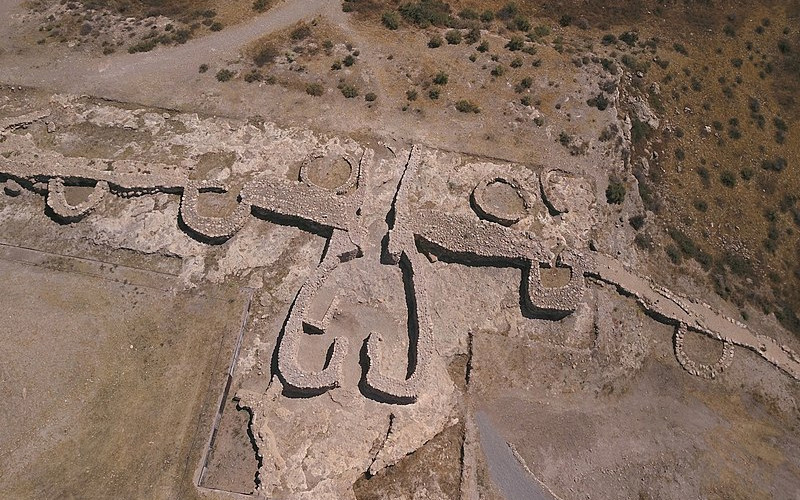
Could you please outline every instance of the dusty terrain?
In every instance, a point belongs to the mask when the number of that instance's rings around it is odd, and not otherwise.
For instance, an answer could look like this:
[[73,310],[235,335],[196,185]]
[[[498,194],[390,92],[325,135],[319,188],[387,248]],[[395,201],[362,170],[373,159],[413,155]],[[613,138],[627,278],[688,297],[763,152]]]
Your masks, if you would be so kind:
[[[5,425],[0,433],[0,490],[13,498],[279,498],[283,499],[794,498],[800,490],[798,283],[798,162],[795,54],[800,52],[794,3],[725,4],[726,13],[690,7],[606,3],[581,11],[576,1],[511,8],[503,2],[453,2],[443,19],[444,3],[424,2],[414,12],[394,1],[208,2],[190,6],[180,2],[3,2],[0,11],[0,126],[0,381]],[[691,31],[677,36],[674,28],[689,19]]]

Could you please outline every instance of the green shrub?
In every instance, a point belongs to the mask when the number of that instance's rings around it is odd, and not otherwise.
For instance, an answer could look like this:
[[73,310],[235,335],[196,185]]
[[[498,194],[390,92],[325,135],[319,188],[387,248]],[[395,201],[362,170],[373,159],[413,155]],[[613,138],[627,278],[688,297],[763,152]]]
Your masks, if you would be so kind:
[[644,215],[640,214],[629,218],[629,223],[637,232],[645,225],[646,219]]
[[244,80],[248,83],[252,83],[257,82],[262,80],[262,76],[261,72],[256,69],[253,69],[245,75]]
[[462,35],[461,30],[453,29],[446,32],[445,37],[449,45],[457,45],[461,43],[462,39]]
[[527,32],[531,29],[531,25],[529,20],[523,16],[517,16],[514,20],[513,26],[518,30]]
[[455,105],[456,110],[463,113],[480,113],[480,109],[478,105],[468,100],[459,100]]
[[513,68],[518,68],[522,66],[523,65],[523,61],[520,57],[516,57],[510,64],[510,66]]
[[636,144],[641,142],[647,138],[650,132],[650,128],[648,124],[639,120],[638,117],[633,116],[632,119],[632,123],[631,132],[632,142]]
[[622,33],[618,38],[625,43],[630,46],[634,46],[638,40],[638,33],[631,31]]
[[530,106],[532,104],[532,100],[531,96],[527,95],[525,96],[523,96],[520,101],[522,105],[526,106]]
[[482,41],[479,45],[476,50],[479,52],[484,53],[488,51],[489,50],[489,46],[488,41]]
[[204,63],[205,64],[201,64],[198,69],[198,72],[202,74],[202,73],[206,73],[209,69],[209,65]]
[[693,203],[694,208],[699,211],[705,213],[708,209],[708,203],[701,199],[696,199]]
[[533,31],[534,38],[537,39],[547,36],[551,33],[551,31],[549,27],[545,25],[540,25],[536,27],[535,27]]
[[382,16],[382,22],[384,26],[391,30],[397,30],[399,27],[400,19],[397,13],[393,11],[385,11]]
[[685,56],[688,56],[688,51],[685,46],[679,43],[674,43],[673,45],[673,49],[677,52]]
[[325,91],[324,86],[319,83],[311,83],[306,86],[306,94],[313,96],[318,97],[323,95]]
[[481,32],[477,27],[473,27],[467,34],[465,38],[466,43],[471,45],[476,43],[480,41],[481,37]]
[[617,37],[613,34],[608,33],[610,34],[607,34],[602,37],[602,41],[603,45],[612,45],[616,43],[617,41]]
[[266,45],[261,48],[253,58],[254,63],[259,67],[261,67],[274,61],[274,59],[278,56],[279,52],[275,46],[271,45]]
[[567,14],[563,14],[559,19],[559,25],[563,27],[566,27],[570,25],[572,21],[572,17],[571,16]]
[[342,69],[342,62],[339,60],[337,60],[333,62],[331,66],[331,70],[337,71]]
[[377,99],[377,95],[376,94],[372,92],[367,92],[369,93],[365,94],[365,101],[370,102],[372,102],[376,100]]
[[723,170],[720,175],[720,180],[724,186],[731,188],[736,186],[737,182],[737,178],[735,174],[728,170]]
[[406,92],[406,96],[408,101],[414,101],[417,99],[418,95],[417,91],[415,89],[411,89]]
[[742,179],[746,181],[750,180],[753,176],[754,175],[754,171],[752,168],[748,167],[743,167],[740,172],[740,175]]
[[265,12],[268,6],[268,1],[266,0],[255,0],[252,5],[252,9],[257,12]]
[[215,22],[211,24],[209,28],[210,30],[216,32],[221,31],[224,27],[222,23],[218,22]]
[[502,76],[505,72],[505,68],[501,65],[497,65],[491,72],[492,77],[493,76],[498,77]]
[[431,88],[428,94],[428,95],[431,100],[435,100],[439,99],[440,95],[440,89],[436,87],[432,87],[434,88]]
[[428,45],[429,48],[437,48],[441,46],[444,42],[444,41],[441,36],[437,35],[433,35],[429,40]]
[[439,71],[434,77],[433,79],[433,83],[439,85],[444,85],[448,83],[449,78],[447,73],[443,71]]
[[509,2],[500,9],[497,13],[497,17],[504,20],[508,20],[513,18],[519,14],[519,10],[515,2]]
[[340,88],[342,95],[347,98],[356,98],[359,94],[358,89],[354,86],[349,84],[343,84]]
[[235,75],[236,74],[232,71],[227,69],[220,69],[216,74],[216,79],[221,82],[226,82],[231,80]]
[[602,92],[597,95],[587,100],[587,105],[595,107],[600,111],[604,111],[608,107],[609,101]]
[[514,35],[504,47],[511,51],[516,51],[520,50],[524,47],[525,41],[523,37],[518,35]]
[[401,4],[398,10],[405,19],[421,28],[425,28],[431,25],[438,26],[446,26],[450,20],[450,13],[451,9],[449,4],[441,0],[420,0],[417,2],[412,2]]
[[626,194],[626,189],[624,184],[618,179],[614,178],[610,178],[609,183],[605,192],[608,205],[609,204],[623,204]]
[[352,66],[356,62],[356,58],[351,54],[348,54],[342,61],[344,65],[348,67]]
[[490,22],[494,20],[495,16],[494,12],[490,10],[485,10],[481,13],[480,18],[480,20],[486,23]]
[[458,14],[461,19],[470,20],[478,20],[480,16],[477,11],[474,10],[469,8],[466,8],[462,10]]

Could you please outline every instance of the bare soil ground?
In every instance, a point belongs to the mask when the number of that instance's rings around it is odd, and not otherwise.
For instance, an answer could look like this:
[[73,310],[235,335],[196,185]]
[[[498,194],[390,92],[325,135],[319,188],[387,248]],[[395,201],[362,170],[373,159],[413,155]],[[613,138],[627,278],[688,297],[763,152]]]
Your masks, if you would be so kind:
[[58,255],[37,244],[30,232],[43,234],[58,249],[57,225],[41,214],[22,232],[12,224],[3,224],[2,285],[0,336],[3,340],[2,365],[3,428],[0,434],[0,455],[4,464],[0,473],[0,489],[13,498],[72,497],[161,498],[194,496],[194,475],[208,437],[208,431],[225,380],[242,299],[235,291],[227,295],[172,292],[176,278],[163,258],[126,259],[124,252],[109,257],[79,251],[77,257]]

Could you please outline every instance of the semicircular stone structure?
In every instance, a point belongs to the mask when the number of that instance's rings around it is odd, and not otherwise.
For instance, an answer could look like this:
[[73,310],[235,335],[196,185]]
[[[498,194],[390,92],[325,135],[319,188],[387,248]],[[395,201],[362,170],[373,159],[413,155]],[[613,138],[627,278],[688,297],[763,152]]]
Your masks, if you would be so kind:
[[47,206],[61,219],[68,222],[74,222],[80,220],[96,208],[109,191],[109,186],[107,182],[102,180],[97,181],[92,191],[89,195],[86,200],[76,205],[69,204],[66,198],[65,187],[63,179],[59,177],[52,177],[48,183]]
[[[497,223],[506,226],[511,226],[520,220],[532,205],[531,197],[520,181],[513,177],[500,175],[493,175],[485,178],[479,182],[472,192],[472,197],[473,207],[478,216],[489,221]],[[511,211],[507,211],[501,207],[495,206],[486,198],[491,185],[497,183],[501,183],[510,187],[515,195],[522,201],[523,206],[523,210],[518,213]]]
[[586,265],[581,254],[568,251],[562,253],[556,263],[556,267],[569,269],[570,277],[567,285],[556,287],[547,287],[543,285],[541,272],[542,266],[540,262],[532,261],[528,273],[525,301],[527,306],[534,312],[547,318],[560,319],[574,312],[581,300],[586,285],[584,275]]
[[215,217],[203,216],[198,213],[198,207],[200,192],[204,190],[225,190],[223,186],[205,181],[188,181],[183,190],[180,206],[180,218],[187,227],[201,236],[213,241],[223,241],[229,239],[244,226],[250,215],[251,208],[248,203],[240,201],[237,206],[229,215],[222,217]]
[[696,376],[707,379],[714,379],[732,364],[734,351],[733,344],[723,339],[723,351],[719,359],[712,365],[698,363],[689,358],[684,349],[684,345],[685,336],[688,331],[686,324],[680,323],[677,328],[674,338],[674,350],[676,358],[681,366],[689,373]]

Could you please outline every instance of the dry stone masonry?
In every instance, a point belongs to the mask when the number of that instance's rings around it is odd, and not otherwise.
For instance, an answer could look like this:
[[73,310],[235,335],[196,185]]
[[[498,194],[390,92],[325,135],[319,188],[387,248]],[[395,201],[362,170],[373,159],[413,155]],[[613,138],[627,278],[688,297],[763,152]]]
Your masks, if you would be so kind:
[[[430,376],[430,360],[435,356],[434,333],[430,317],[425,252],[447,261],[519,268],[522,272],[522,304],[536,318],[558,320],[576,311],[586,287],[585,276],[614,284],[622,293],[633,296],[656,319],[679,326],[675,341],[675,355],[682,366],[695,375],[714,379],[731,363],[732,345],[748,347],[795,378],[800,380],[800,361],[795,352],[694,300],[681,297],[625,269],[621,263],[604,255],[575,248],[547,249],[538,234],[516,227],[522,217],[489,205],[485,191],[494,183],[505,183],[520,197],[527,212],[536,200],[522,181],[510,175],[490,175],[481,180],[470,193],[464,194],[475,214],[453,213],[417,202],[412,191],[425,161],[420,147],[413,146],[396,190],[388,216],[389,230],[385,251],[389,264],[398,266],[402,272],[408,308],[409,349],[408,372],[406,378],[391,378],[380,364],[385,332],[372,330],[367,339],[362,393],[385,403],[408,404],[418,400]],[[198,207],[203,192],[228,192],[233,182],[190,179],[178,166],[129,160],[112,160],[71,157],[35,147],[10,131],[50,116],[48,110],[1,121],[0,126],[4,139],[0,146],[0,178],[8,195],[15,195],[26,189],[45,195],[48,209],[61,221],[76,222],[96,210],[109,194],[126,198],[159,192],[180,195],[180,220],[185,230],[204,243],[223,243],[243,228],[251,215],[319,234],[329,240],[320,263],[300,289],[291,308],[277,347],[277,373],[287,391],[305,395],[319,394],[342,385],[343,364],[349,347],[346,337],[333,338],[326,366],[319,372],[304,371],[298,359],[305,328],[325,335],[337,293],[334,288],[327,308],[319,318],[312,313],[310,306],[332,272],[344,263],[363,256],[362,243],[366,230],[360,218],[366,195],[366,174],[373,166],[374,152],[366,148],[357,163],[347,155],[340,155],[350,166],[349,178],[340,186],[330,189],[315,184],[309,177],[309,163],[320,155],[311,155],[301,164],[297,177],[293,181],[265,172],[242,184],[235,209],[218,217],[200,215]],[[724,356],[712,367],[692,362],[683,350],[683,336],[687,328],[724,342]],[[551,216],[569,211],[569,192],[557,189],[559,177],[572,175],[554,169],[539,176],[538,188]],[[544,286],[542,272],[553,267],[568,271],[569,276],[565,285]],[[68,204],[66,190],[73,185],[93,188],[84,202]]]

